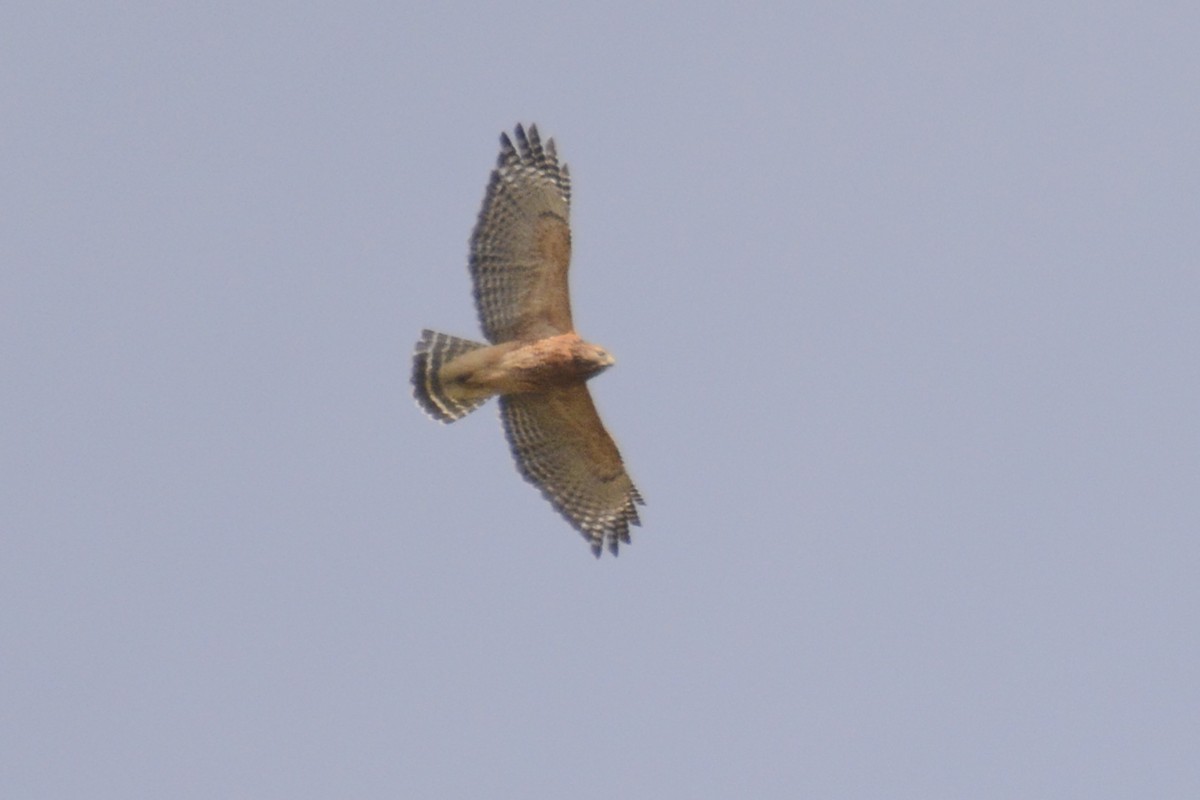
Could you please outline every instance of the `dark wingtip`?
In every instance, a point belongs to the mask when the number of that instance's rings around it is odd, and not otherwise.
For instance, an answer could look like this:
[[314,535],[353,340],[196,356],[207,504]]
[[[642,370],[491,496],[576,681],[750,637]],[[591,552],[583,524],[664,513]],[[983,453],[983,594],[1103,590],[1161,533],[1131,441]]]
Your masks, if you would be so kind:
[[[503,167],[512,160],[516,158],[516,149],[506,131],[500,134],[500,142],[501,146],[497,161],[497,167]],[[497,183],[498,177],[494,172],[492,178],[492,183]]]

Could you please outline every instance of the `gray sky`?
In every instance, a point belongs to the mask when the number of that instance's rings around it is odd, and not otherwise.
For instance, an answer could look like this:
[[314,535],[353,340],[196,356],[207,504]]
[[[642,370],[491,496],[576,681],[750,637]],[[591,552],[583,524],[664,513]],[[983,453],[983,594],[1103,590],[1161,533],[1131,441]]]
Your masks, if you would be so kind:
[[[198,4],[191,10],[149,4],[6,3],[0,14],[0,348],[0,529],[0,796],[8,798],[647,797],[651,798],[1200,797],[1200,366],[1200,58],[1200,12],[1193,3],[661,4]],[[514,471],[493,404],[448,428],[427,420],[408,394],[409,351],[422,326],[477,337],[465,248],[503,130],[522,120],[555,137],[574,177],[574,309],[579,330],[619,360],[591,386],[648,504],[631,547],[601,561]]]

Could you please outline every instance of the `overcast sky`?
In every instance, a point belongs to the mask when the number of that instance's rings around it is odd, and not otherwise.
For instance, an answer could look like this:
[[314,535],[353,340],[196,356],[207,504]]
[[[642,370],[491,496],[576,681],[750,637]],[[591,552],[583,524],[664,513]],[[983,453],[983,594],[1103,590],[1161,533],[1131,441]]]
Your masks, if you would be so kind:
[[[9,3],[0,10],[0,787],[3,798],[1192,798],[1200,795],[1200,9],[1186,2],[592,4],[330,3]],[[631,546],[601,560],[515,471],[493,403],[450,427],[429,421],[410,399],[410,352],[422,326],[477,338],[466,245],[504,129],[535,121],[573,170],[574,321],[619,362],[591,384],[598,406],[647,502]]]

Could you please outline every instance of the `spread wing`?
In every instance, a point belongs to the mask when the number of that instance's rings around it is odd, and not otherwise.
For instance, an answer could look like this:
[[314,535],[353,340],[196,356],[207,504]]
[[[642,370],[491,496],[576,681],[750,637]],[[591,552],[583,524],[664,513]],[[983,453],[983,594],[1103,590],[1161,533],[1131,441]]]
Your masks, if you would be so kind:
[[501,415],[518,469],[527,480],[537,486],[554,507],[590,541],[594,554],[599,556],[605,541],[613,554],[617,554],[619,542],[629,543],[629,524],[640,525],[636,504],[645,503],[625,469],[617,447],[603,426],[586,386],[582,384],[539,393],[508,395],[500,397]]
[[559,163],[552,138],[542,143],[535,125],[531,125],[527,134],[519,124],[514,131],[516,147],[506,134],[501,134],[501,149],[471,241],[470,265],[477,308],[484,334],[491,343],[542,338],[573,331],[570,309],[567,276],[571,247],[569,223],[570,181],[567,166]]

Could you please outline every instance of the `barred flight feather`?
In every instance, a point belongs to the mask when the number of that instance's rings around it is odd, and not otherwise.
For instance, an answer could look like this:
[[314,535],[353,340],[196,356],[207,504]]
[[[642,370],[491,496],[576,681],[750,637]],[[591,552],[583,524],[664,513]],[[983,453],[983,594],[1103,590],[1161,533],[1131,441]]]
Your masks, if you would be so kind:
[[439,372],[442,366],[462,354],[485,347],[483,344],[426,329],[414,349],[412,380],[414,396],[421,408],[434,419],[446,423],[460,419],[487,401],[487,397],[465,401],[453,397],[446,391],[439,378]]

